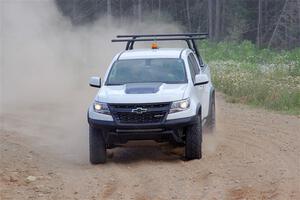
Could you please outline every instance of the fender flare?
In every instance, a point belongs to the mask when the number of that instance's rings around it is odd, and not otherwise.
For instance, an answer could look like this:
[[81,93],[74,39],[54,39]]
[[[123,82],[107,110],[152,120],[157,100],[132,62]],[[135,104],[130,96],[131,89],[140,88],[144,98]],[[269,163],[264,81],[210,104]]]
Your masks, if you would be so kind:
[[202,113],[202,109],[201,111],[202,107],[202,104],[201,106],[200,102],[197,106],[196,111],[197,109],[197,113],[198,115]]
[[[212,98],[214,98],[215,93],[215,89],[213,86],[210,91],[209,102],[209,112],[211,110],[211,106]],[[201,114],[201,109],[202,107],[200,103],[197,105],[197,114]]]

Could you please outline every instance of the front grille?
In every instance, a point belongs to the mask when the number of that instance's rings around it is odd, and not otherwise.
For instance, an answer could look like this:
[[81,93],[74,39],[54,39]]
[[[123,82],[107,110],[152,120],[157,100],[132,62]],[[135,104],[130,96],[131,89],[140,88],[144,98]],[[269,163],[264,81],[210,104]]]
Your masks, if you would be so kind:
[[154,104],[111,104],[109,105],[111,113],[116,121],[123,124],[141,124],[158,123],[162,122],[165,118],[165,117],[168,112],[170,107],[170,103],[158,103]]
[[164,119],[166,112],[149,112],[141,114],[132,113],[126,112],[120,112],[115,114],[115,118],[121,123],[156,123],[160,122]]

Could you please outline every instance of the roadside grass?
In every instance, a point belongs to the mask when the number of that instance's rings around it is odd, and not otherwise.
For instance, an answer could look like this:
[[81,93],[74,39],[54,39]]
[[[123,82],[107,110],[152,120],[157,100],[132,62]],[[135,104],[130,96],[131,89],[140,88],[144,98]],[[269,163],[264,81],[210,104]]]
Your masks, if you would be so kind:
[[274,51],[266,49],[258,49],[251,42],[245,41],[241,43],[235,43],[223,42],[219,43],[201,42],[201,52],[211,68],[213,81],[216,88],[226,94],[226,99],[231,102],[242,103],[257,106],[290,114],[300,115],[300,48],[289,51]]

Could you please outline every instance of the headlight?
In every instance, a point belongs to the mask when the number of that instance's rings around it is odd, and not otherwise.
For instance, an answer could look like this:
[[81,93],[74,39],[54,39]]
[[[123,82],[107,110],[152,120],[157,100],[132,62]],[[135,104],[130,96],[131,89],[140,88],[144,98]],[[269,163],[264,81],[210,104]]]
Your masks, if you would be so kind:
[[97,112],[102,114],[111,115],[107,104],[106,103],[94,102],[93,107],[95,112]]
[[186,110],[190,107],[190,99],[184,99],[186,100],[182,100],[174,102],[173,102],[171,106],[170,113],[174,113]]

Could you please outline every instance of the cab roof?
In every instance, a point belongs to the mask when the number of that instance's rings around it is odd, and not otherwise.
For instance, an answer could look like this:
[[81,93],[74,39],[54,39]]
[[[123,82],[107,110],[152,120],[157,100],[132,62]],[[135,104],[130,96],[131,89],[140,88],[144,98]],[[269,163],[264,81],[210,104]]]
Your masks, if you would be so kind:
[[135,59],[154,58],[180,58],[181,54],[185,49],[183,48],[161,48],[159,49],[139,49],[127,50],[121,53],[120,54],[118,59],[120,60]]

